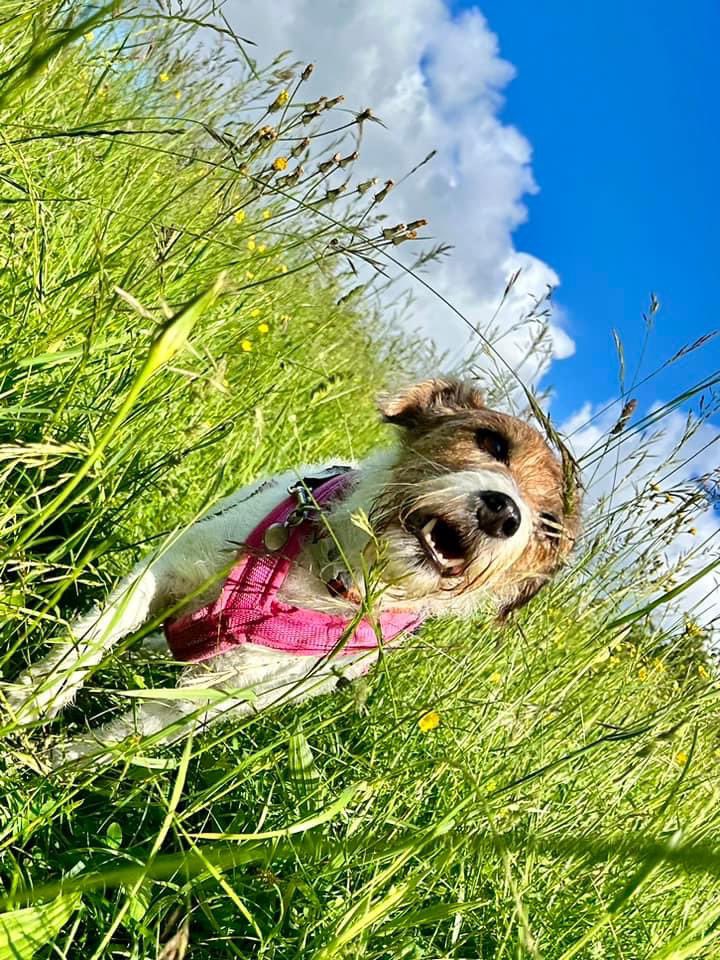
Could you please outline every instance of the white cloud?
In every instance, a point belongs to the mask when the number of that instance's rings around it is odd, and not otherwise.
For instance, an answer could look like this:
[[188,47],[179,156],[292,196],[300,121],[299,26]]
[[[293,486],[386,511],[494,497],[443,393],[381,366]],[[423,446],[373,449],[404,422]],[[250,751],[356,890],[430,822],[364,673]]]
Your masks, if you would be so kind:
[[[525,360],[529,331],[511,329],[530,304],[529,294],[543,295],[547,286],[559,283],[556,273],[538,258],[514,250],[512,231],[527,218],[524,197],[537,189],[530,167],[531,146],[521,133],[498,118],[505,88],[515,69],[500,57],[497,39],[478,10],[470,10],[453,19],[442,0],[408,0],[400,6],[376,0],[361,3],[333,0],[277,0],[272,5],[230,4],[224,8],[236,31],[258,43],[253,52],[259,63],[270,62],[280,51],[290,49],[298,60],[317,64],[304,96],[345,94],[349,106],[360,109],[369,105],[388,127],[366,124],[358,174],[397,180],[435,148],[438,156],[390,195],[385,207],[393,219],[404,222],[426,216],[433,238],[455,246],[450,258],[431,267],[424,277],[484,332],[510,275],[521,265],[523,271],[497,322],[506,332],[500,352],[527,377],[538,378],[538,363]],[[417,283],[404,281],[417,297],[410,324],[428,334],[457,361],[465,353],[472,336],[460,318]],[[553,354],[557,359],[573,353],[573,343],[555,319],[551,329]],[[540,364],[546,370],[550,357]]]
[[[593,406],[587,403],[562,425],[583,468],[583,478],[586,488],[585,509],[594,534],[612,529],[611,513],[622,505],[622,543],[610,543],[604,548],[623,557],[617,567],[631,577],[635,562],[649,563],[656,555],[664,562],[657,573],[679,567],[676,578],[679,585],[715,558],[720,558],[720,516],[700,493],[700,478],[717,471],[718,456],[720,452],[720,428],[709,422],[692,421],[681,411],[670,412],[646,430],[635,433],[631,422],[621,440],[609,438],[609,433],[619,416],[620,403]],[[720,567],[688,589],[669,609],[690,611],[700,622],[720,624]],[[646,577],[637,577],[638,591],[647,590]],[[662,529],[670,535],[666,544],[659,539]],[[656,594],[668,589],[672,584],[657,588]]]

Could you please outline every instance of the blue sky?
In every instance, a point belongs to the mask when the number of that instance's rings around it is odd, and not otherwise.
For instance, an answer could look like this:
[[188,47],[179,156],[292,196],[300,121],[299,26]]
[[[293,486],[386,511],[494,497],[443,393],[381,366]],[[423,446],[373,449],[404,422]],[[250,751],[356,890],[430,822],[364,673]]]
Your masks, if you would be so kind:
[[[517,77],[508,85],[501,120],[516,125],[533,145],[533,171],[541,192],[526,199],[530,217],[514,234],[516,247],[542,258],[560,274],[562,284],[556,297],[566,312],[566,326],[577,347],[575,357],[554,363],[546,382],[556,387],[555,415],[562,419],[586,400],[601,401],[617,394],[617,366],[610,328],[619,329],[629,359],[638,357],[644,332],[641,314],[654,290],[662,303],[644,365],[646,371],[686,343],[719,325],[716,291],[720,220],[718,182],[720,123],[717,41],[720,34],[720,4],[715,0],[697,0],[687,6],[666,0],[607,0],[602,5],[564,0],[482,0],[481,4],[452,1],[453,14],[477,6],[499,38],[501,55],[515,66]],[[643,402],[664,399],[720,366],[720,340],[672,369],[638,395]]]

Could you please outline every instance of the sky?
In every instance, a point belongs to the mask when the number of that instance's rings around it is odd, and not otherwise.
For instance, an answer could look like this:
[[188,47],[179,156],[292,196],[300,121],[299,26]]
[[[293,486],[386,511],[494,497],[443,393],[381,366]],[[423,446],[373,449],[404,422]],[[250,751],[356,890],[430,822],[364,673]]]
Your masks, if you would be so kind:
[[[618,328],[629,355],[637,355],[644,334],[641,315],[653,290],[662,303],[646,360],[651,365],[670,356],[684,344],[720,325],[711,294],[720,258],[718,168],[720,152],[720,86],[716,42],[720,32],[720,3],[714,0],[680,4],[672,0],[607,0],[602,4],[561,0],[483,0],[480,6],[490,29],[498,35],[501,55],[514,65],[516,74],[506,90],[500,118],[518,127],[533,146],[532,168],[540,192],[525,198],[528,220],[514,231],[514,244],[543,258],[557,271],[562,282],[556,296],[565,309],[566,328],[576,345],[575,355],[557,365],[548,378],[557,388],[556,411],[568,416],[581,393],[589,400],[606,398],[617,389],[617,367],[610,327]],[[720,367],[720,342],[662,378],[665,391],[678,392],[695,374]],[[456,17],[473,5],[462,1],[451,4]]]
[[[430,266],[424,278],[457,309],[453,311],[410,277],[399,282],[415,296],[403,323],[431,338],[459,365],[473,341],[459,311],[481,331],[491,332],[503,359],[523,380],[551,390],[549,404],[554,420],[571,433],[577,452],[586,453],[611,429],[620,409],[602,410],[619,393],[613,327],[623,338],[630,375],[643,348],[643,313],[652,290],[663,304],[643,360],[646,373],[683,346],[720,325],[714,304],[714,274],[720,248],[716,235],[720,204],[716,183],[719,132],[714,44],[720,30],[718,0],[700,0],[685,6],[664,0],[608,0],[602,5],[562,0],[481,0],[479,6],[460,0],[404,0],[402,6],[377,0],[275,0],[272,5],[228,3],[224,9],[238,33],[257,42],[252,52],[260,63],[269,63],[281,49],[317,66],[303,96],[345,94],[349,109],[371,108],[386,126],[367,125],[355,175],[399,179],[434,149],[436,157],[390,193],[383,206],[392,223],[427,217],[432,238],[453,245],[452,255]],[[593,475],[587,501],[608,492],[608,478],[616,478],[618,498],[632,498],[645,481],[633,464],[639,456],[648,468],[662,467],[668,483],[689,482],[720,464],[720,421],[704,425],[690,444],[697,457],[673,470],[663,466],[685,429],[684,412],[666,419],[664,434],[649,445],[643,436],[629,433],[615,461]],[[720,367],[720,338],[636,392],[639,417]],[[694,545],[701,561],[720,539],[720,510],[708,510],[696,520],[697,535],[681,535],[667,560]],[[549,285],[556,289],[547,350],[535,346],[538,324],[517,322]],[[522,271],[498,315],[496,309],[510,275]],[[710,611],[720,620],[720,599]]]

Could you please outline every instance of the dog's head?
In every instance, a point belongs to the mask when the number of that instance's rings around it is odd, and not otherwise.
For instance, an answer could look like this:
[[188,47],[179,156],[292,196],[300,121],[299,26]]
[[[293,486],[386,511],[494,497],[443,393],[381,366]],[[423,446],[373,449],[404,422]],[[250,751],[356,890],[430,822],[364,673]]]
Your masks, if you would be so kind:
[[403,428],[401,447],[389,481],[373,504],[370,519],[386,545],[386,578],[405,598],[435,600],[458,598],[452,607],[470,612],[483,595],[491,594],[499,603],[502,616],[528,602],[560,566],[573,546],[578,524],[577,498],[567,498],[562,465],[538,431],[519,419],[487,408],[480,392],[465,382],[448,379],[425,381],[378,400],[383,419]]

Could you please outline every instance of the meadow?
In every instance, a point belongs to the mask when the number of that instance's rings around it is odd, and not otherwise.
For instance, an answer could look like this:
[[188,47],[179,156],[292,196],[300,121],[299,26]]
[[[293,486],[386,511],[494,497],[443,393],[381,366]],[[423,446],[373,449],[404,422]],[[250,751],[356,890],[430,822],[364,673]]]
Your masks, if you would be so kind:
[[[432,622],[362,681],[332,697],[218,727],[169,749],[152,742],[127,742],[107,761],[49,771],[46,754],[54,741],[106,720],[128,700],[174,683],[177,665],[144,659],[136,636],[129,638],[93,672],[75,703],[48,725],[20,726],[0,702],[0,958],[366,958],[392,960],[499,958],[690,960],[720,956],[720,810],[717,676],[704,628],[675,605],[698,567],[664,565],[663,555],[706,503],[701,484],[675,484],[658,463],[657,476],[638,480],[634,500],[608,498],[589,513],[575,559],[564,574],[507,624]],[[10,682],[158,540],[193,520],[210,502],[262,473],[336,457],[358,458],[393,434],[377,422],[373,394],[389,383],[436,370],[441,358],[398,325],[391,285],[380,310],[375,293],[388,282],[382,270],[409,249],[421,268],[440,251],[417,244],[423,223],[398,226],[382,217],[389,186],[353,176],[364,127],[374,121],[358,91],[309,103],[303,93],[307,63],[255,64],[252,45],[236,35],[204,4],[178,6],[4,1],[0,7],[0,477],[2,677]],[[597,455],[611,453],[623,431],[638,431],[650,448],[666,414],[705,397],[705,415],[715,408],[708,381],[602,439]],[[638,510],[663,505],[651,526],[632,523]],[[718,562],[711,545],[697,545],[707,572]]]

